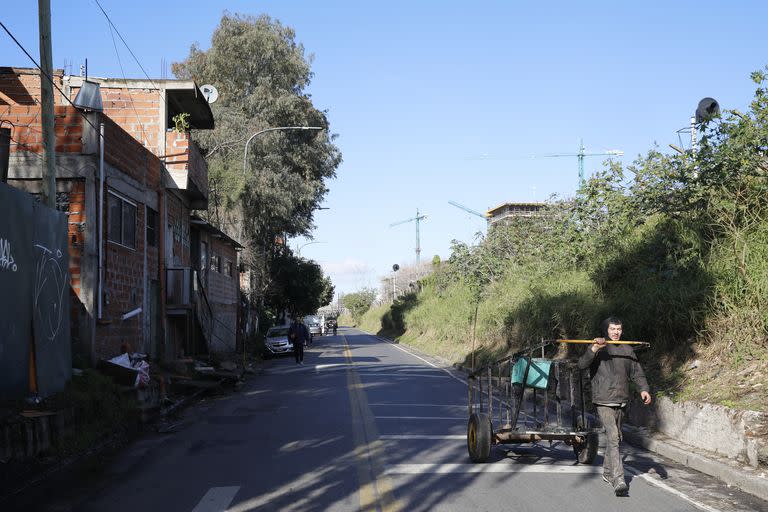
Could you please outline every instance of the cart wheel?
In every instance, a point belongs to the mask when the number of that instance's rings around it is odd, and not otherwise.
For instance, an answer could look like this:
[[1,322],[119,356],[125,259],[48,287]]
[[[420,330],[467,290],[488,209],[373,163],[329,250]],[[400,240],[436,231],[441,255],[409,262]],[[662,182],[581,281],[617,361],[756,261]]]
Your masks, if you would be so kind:
[[467,443],[469,453],[471,461],[481,463],[486,461],[490,453],[492,433],[492,428],[490,420],[487,414],[483,413],[473,413],[470,417],[468,424]]
[[587,433],[585,443],[572,446],[577,457],[578,462],[582,464],[592,464],[596,458],[598,446],[598,434],[594,432]]

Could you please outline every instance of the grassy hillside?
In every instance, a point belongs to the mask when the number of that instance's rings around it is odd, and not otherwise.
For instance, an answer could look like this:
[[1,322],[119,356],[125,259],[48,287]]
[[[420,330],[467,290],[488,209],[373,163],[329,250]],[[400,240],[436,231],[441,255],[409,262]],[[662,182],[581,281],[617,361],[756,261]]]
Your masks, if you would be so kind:
[[[610,163],[585,184],[573,200],[553,200],[536,217],[514,218],[507,224],[493,226],[482,242],[474,247],[455,241],[450,259],[438,265],[423,283],[423,291],[400,298],[394,305],[372,308],[359,319],[360,327],[389,336],[455,363],[477,364],[549,338],[592,338],[599,334],[600,321],[612,314],[624,319],[625,339],[649,341],[652,347],[639,353],[655,390],[680,399],[694,399],[743,408],[768,411],[768,237],[768,201],[768,97],[765,73],[757,72],[752,77],[758,88],[748,113],[729,111],[703,125],[698,151],[667,155],[653,149],[626,168]],[[477,310],[476,343],[473,351],[471,332]]]

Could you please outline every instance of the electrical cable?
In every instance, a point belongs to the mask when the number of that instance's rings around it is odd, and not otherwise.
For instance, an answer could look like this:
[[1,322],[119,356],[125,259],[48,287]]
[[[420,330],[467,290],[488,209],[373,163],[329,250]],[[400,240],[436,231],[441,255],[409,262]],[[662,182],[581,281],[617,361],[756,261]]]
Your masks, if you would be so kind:
[[62,96],[68,103],[76,109],[76,110],[83,118],[95,131],[100,136],[101,136],[98,129],[88,118],[69,98],[58,86],[53,80],[51,76],[48,75],[26,49],[10,31],[1,20],[0,25],[16,44],[26,55],[40,72]]
[[[120,57],[119,52],[117,48],[111,23],[110,23],[109,27],[114,49],[117,59],[126,87],[128,88],[128,81],[125,74]],[[147,140],[146,132],[136,109],[130,89],[127,94],[133,110],[138,122],[141,129],[143,140],[144,138],[144,144],[146,144]]]
[[[155,84],[146,71],[117,28],[114,24],[109,16],[98,0],[94,0],[94,1],[106,18],[111,27],[113,28],[140,68],[144,74],[146,78],[150,81],[155,89],[159,89]],[[161,95],[161,99],[165,102],[165,98]]]

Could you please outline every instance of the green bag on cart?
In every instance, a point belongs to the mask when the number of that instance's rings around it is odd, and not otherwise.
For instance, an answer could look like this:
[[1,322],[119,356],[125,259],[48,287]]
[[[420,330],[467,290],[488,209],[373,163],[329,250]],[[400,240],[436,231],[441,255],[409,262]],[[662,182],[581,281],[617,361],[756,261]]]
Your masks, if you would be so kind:
[[511,373],[511,380],[512,384],[522,384],[525,373],[526,366],[529,366],[526,382],[526,386],[538,389],[547,389],[552,365],[552,361],[548,359],[536,358],[531,359],[525,358],[521,358],[512,366]]

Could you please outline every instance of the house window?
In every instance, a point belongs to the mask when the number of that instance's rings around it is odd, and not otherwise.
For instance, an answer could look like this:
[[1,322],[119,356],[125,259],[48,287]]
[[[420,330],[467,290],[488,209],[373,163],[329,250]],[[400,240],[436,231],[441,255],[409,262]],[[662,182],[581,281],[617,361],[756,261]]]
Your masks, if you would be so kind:
[[157,245],[158,212],[148,207],[147,206],[146,213],[146,241],[148,246],[156,247]]
[[136,214],[137,208],[136,204],[110,191],[108,195],[108,240],[130,248],[136,249]]
[[233,265],[231,261],[227,261],[226,263],[225,270],[227,276],[232,277],[233,277]]
[[208,261],[208,242],[201,242],[200,263],[200,268],[204,273],[207,269]]
[[217,272],[221,273],[221,264],[220,257],[217,253],[212,253],[211,256],[211,265],[210,269]]

